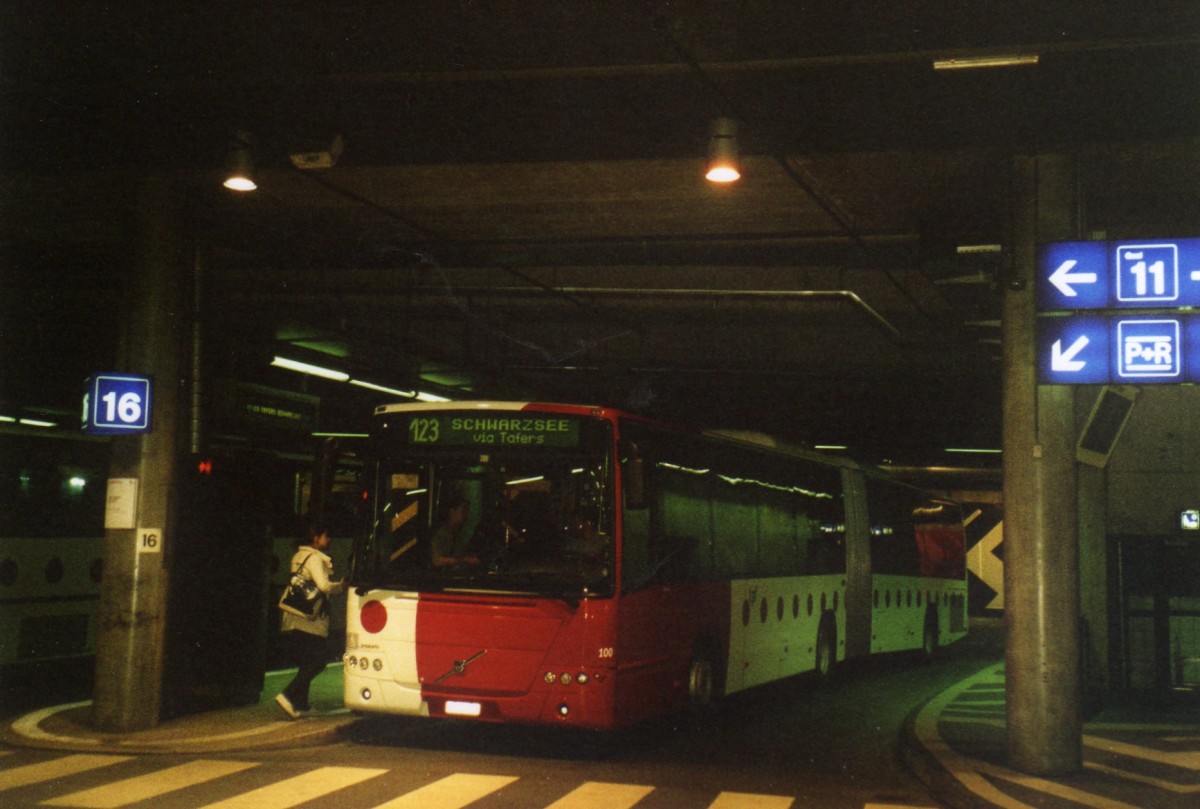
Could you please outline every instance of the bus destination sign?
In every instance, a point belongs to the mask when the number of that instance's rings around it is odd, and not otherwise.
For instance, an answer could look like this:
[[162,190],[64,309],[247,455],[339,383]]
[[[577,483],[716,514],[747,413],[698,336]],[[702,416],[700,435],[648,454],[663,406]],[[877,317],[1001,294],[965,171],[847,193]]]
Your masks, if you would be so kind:
[[519,413],[470,412],[455,414],[415,414],[410,417],[406,432],[408,443],[416,445],[466,446],[485,447],[576,447],[579,442],[579,421],[575,418],[550,414],[526,415]]

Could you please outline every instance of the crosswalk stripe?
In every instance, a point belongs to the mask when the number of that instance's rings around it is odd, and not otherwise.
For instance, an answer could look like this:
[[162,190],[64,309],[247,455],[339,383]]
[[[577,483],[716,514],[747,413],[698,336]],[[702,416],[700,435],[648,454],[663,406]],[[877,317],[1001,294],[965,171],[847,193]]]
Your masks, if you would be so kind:
[[1194,771],[1200,771],[1200,750],[1168,751],[1157,750],[1139,745],[1126,743],[1111,739],[1084,734],[1083,742],[1086,747],[1144,760],[1156,762]]
[[460,809],[488,795],[517,780],[517,777],[458,773],[439,780],[380,805],[373,809]]
[[795,803],[792,797],[757,794],[727,792],[721,792],[708,809],[788,809]]
[[326,795],[385,773],[386,769],[329,766],[321,768],[205,806],[203,809],[285,809]]
[[[260,766],[260,762],[197,760],[45,800],[41,805],[74,809],[114,809],[155,798]],[[326,766],[207,805],[201,809],[285,809],[320,798],[390,771],[386,769]],[[516,776],[455,773],[378,805],[372,809],[462,809],[519,780]],[[0,772],[0,791],[49,781],[130,760],[133,756],[77,754]],[[546,809],[630,809],[656,789],[652,786],[603,782],[586,782],[547,806]],[[707,809],[792,809],[795,797],[722,791]],[[913,809],[909,807],[869,803],[863,809]]]
[[132,803],[157,797],[167,793],[204,783],[237,772],[257,766],[255,763],[205,760],[196,760],[185,764],[122,780],[44,801],[43,805],[71,807],[80,807],[84,809],[113,809]]
[[88,754],[75,754],[52,760],[18,767],[0,772],[0,791],[16,788],[52,780],[123,762],[129,760],[130,756]]
[[633,806],[655,788],[629,784],[618,784],[598,782],[587,782],[548,806],[547,809],[627,809]]

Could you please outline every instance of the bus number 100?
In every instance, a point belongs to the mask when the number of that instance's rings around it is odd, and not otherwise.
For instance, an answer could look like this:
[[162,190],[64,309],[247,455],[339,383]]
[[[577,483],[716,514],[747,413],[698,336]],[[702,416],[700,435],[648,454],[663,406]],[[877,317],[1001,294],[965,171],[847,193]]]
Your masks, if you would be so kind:
[[410,421],[409,428],[409,438],[412,443],[435,443],[439,441],[440,435],[440,421],[432,418],[415,418]]

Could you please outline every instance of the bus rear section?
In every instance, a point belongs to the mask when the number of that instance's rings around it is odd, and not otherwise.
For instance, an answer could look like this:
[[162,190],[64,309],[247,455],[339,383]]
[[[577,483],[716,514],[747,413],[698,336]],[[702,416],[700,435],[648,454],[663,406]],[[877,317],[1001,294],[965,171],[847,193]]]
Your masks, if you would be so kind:
[[954,502],[890,480],[874,478],[866,479],[867,509],[870,516],[869,535],[871,567],[871,654],[921,649],[929,657],[939,648],[965,637],[967,630],[967,598],[965,536],[960,507]]

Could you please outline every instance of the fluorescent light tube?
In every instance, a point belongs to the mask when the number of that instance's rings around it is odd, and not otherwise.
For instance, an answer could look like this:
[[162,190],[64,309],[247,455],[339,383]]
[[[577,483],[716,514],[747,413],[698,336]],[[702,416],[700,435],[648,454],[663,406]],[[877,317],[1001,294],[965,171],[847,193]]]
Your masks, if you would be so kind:
[[1009,54],[1003,55],[950,58],[934,60],[933,65],[935,70],[969,69],[978,68],[1035,65],[1040,61],[1038,54]]
[[391,394],[408,398],[413,398],[417,396],[416,391],[407,391],[386,387],[362,380],[356,379],[350,379],[349,384],[375,391]]
[[271,364],[273,366],[308,374],[341,382],[349,381],[349,374],[342,372],[282,357],[275,356]]

